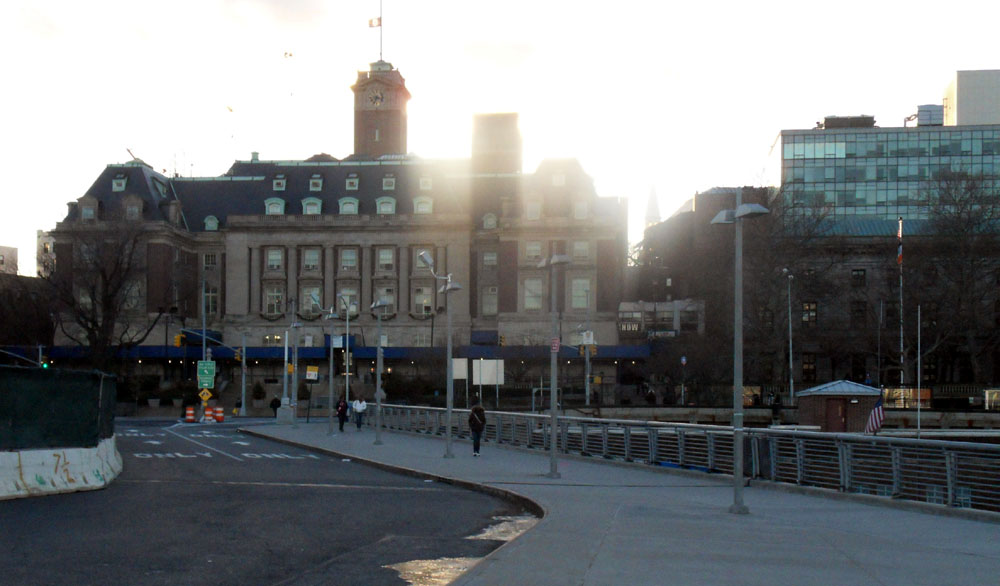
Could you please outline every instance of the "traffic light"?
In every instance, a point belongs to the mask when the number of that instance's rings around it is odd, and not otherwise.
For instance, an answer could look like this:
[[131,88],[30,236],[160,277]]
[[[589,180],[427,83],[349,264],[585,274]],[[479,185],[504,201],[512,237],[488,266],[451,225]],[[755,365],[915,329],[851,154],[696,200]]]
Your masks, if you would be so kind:
[[504,345],[505,347],[505,337],[504,335],[500,335],[499,338],[499,346],[503,347]]
[[179,347],[183,344],[182,343],[185,338],[184,334],[176,334],[174,337],[174,345],[175,347]]
[[584,356],[586,355],[585,348],[586,350],[586,346],[585,345],[581,345],[578,348],[579,354],[580,356]]
[[46,369],[50,368],[49,367],[49,362],[47,356],[42,355],[44,356],[41,356],[40,364],[41,368]]
[[237,362],[241,362],[242,360],[242,355],[240,350],[235,350],[234,354],[234,358]]

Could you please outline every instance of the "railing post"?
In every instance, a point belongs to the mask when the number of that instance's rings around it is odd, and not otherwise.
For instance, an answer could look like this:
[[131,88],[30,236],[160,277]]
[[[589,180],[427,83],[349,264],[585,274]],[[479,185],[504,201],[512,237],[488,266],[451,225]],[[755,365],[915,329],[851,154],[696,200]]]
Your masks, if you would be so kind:
[[776,481],[777,479],[779,448],[778,444],[779,436],[769,437],[770,467],[770,480]]
[[677,431],[678,457],[678,465],[683,466],[685,465],[685,434],[683,430],[679,429]]
[[902,489],[902,449],[898,446],[891,446],[891,453],[892,475],[892,495],[897,497],[901,495]]
[[840,490],[843,492],[850,492],[851,482],[852,484],[851,473],[851,446],[845,442],[838,439],[836,442],[838,453],[840,484]]
[[716,468],[715,464],[716,460],[716,449],[717,443],[715,434],[708,433],[706,434],[707,458],[707,465],[709,470],[715,470]]
[[804,443],[802,439],[798,438],[795,440],[796,454],[796,484],[802,484],[804,479],[805,458]]
[[581,422],[580,426],[581,430],[581,455],[589,455],[587,441],[588,433],[589,431],[587,422]]
[[956,489],[957,465],[954,452],[948,450],[945,454],[947,486],[947,502],[948,506],[956,506],[956,499],[957,493]]
[[[569,453],[568,444],[568,430],[569,424],[564,420],[558,418],[559,432],[559,440],[562,445],[562,453]],[[557,452],[558,450],[558,444],[557,446]]]
[[602,423],[602,457],[607,458],[609,457],[608,436],[608,426],[606,423]]
[[752,469],[750,474],[751,478],[758,478],[760,475],[760,464],[759,443],[761,438],[754,434],[750,434],[751,442]]
[[631,426],[626,424],[623,428],[624,454],[625,461],[628,462],[632,461],[631,452]]
[[647,427],[647,432],[649,459],[648,464],[654,464],[658,462],[658,429],[654,427]]

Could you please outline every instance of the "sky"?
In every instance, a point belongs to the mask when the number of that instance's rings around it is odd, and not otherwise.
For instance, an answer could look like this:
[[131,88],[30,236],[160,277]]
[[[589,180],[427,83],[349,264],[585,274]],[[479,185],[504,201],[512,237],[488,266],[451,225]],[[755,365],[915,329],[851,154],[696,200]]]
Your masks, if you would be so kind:
[[402,72],[412,96],[408,106],[408,151],[426,158],[465,158],[470,153],[472,118],[477,113],[518,112],[524,148],[524,170],[531,173],[544,158],[577,158],[594,181],[599,195],[629,200],[629,241],[640,241],[650,193],[656,196],[661,217],[666,218],[696,193],[715,186],[778,185],[780,165],[776,143],[780,130],[811,128],[826,115],[874,115],[880,127],[898,127],[921,104],[938,104],[956,70],[1000,69],[995,27],[1000,5],[976,0],[888,2],[708,1],[688,3],[624,0],[614,2],[421,0],[381,0],[382,30],[367,26],[380,13],[379,0],[97,0],[51,0],[44,2],[4,2],[0,8],[0,71],[5,81],[0,97],[2,161],[6,187],[0,196],[0,245],[19,248],[20,274],[33,274],[36,230],[50,230],[66,215],[66,204],[82,196],[107,164],[124,163],[136,156],[169,175],[216,176],[257,150],[263,160],[299,160],[321,152],[345,158],[353,149],[353,83],[380,55]]

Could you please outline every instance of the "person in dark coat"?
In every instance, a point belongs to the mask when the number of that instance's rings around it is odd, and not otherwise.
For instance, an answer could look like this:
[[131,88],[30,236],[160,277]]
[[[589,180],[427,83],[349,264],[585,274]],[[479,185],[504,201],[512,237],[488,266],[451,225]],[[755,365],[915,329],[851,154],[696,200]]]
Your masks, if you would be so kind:
[[348,419],[348,405],[344,397],[342,395],[341,397],[336,405],[335,411],[339,422],[339,431],[343,432],[345,423]]
[[276,418],[278,409],[281,405],[281,401],[276,395],[271,401],[269,405],[272,409]]
[[480,443],[482,435],[486,425],[486,416],[485,411],[481,404],[477,403],[470,411],[468,422],[472,435],[473,441],[474,457],[480,457]]

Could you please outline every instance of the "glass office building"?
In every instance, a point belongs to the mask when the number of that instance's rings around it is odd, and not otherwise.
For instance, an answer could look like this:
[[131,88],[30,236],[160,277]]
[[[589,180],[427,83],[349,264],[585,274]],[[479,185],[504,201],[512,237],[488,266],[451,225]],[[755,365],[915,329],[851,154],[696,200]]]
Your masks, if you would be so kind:
[[962,171],[985,177],[988,189],[1000,187],[1000,125],[954,126],[920,126],[908,128],[846,127],[831,128],[827,123],[827,128],[782,131],[782,184],[786,204],[824,212],[842,220],[854,216],[888,219],[926,219],[928,195],[933,192],[943,171]]

